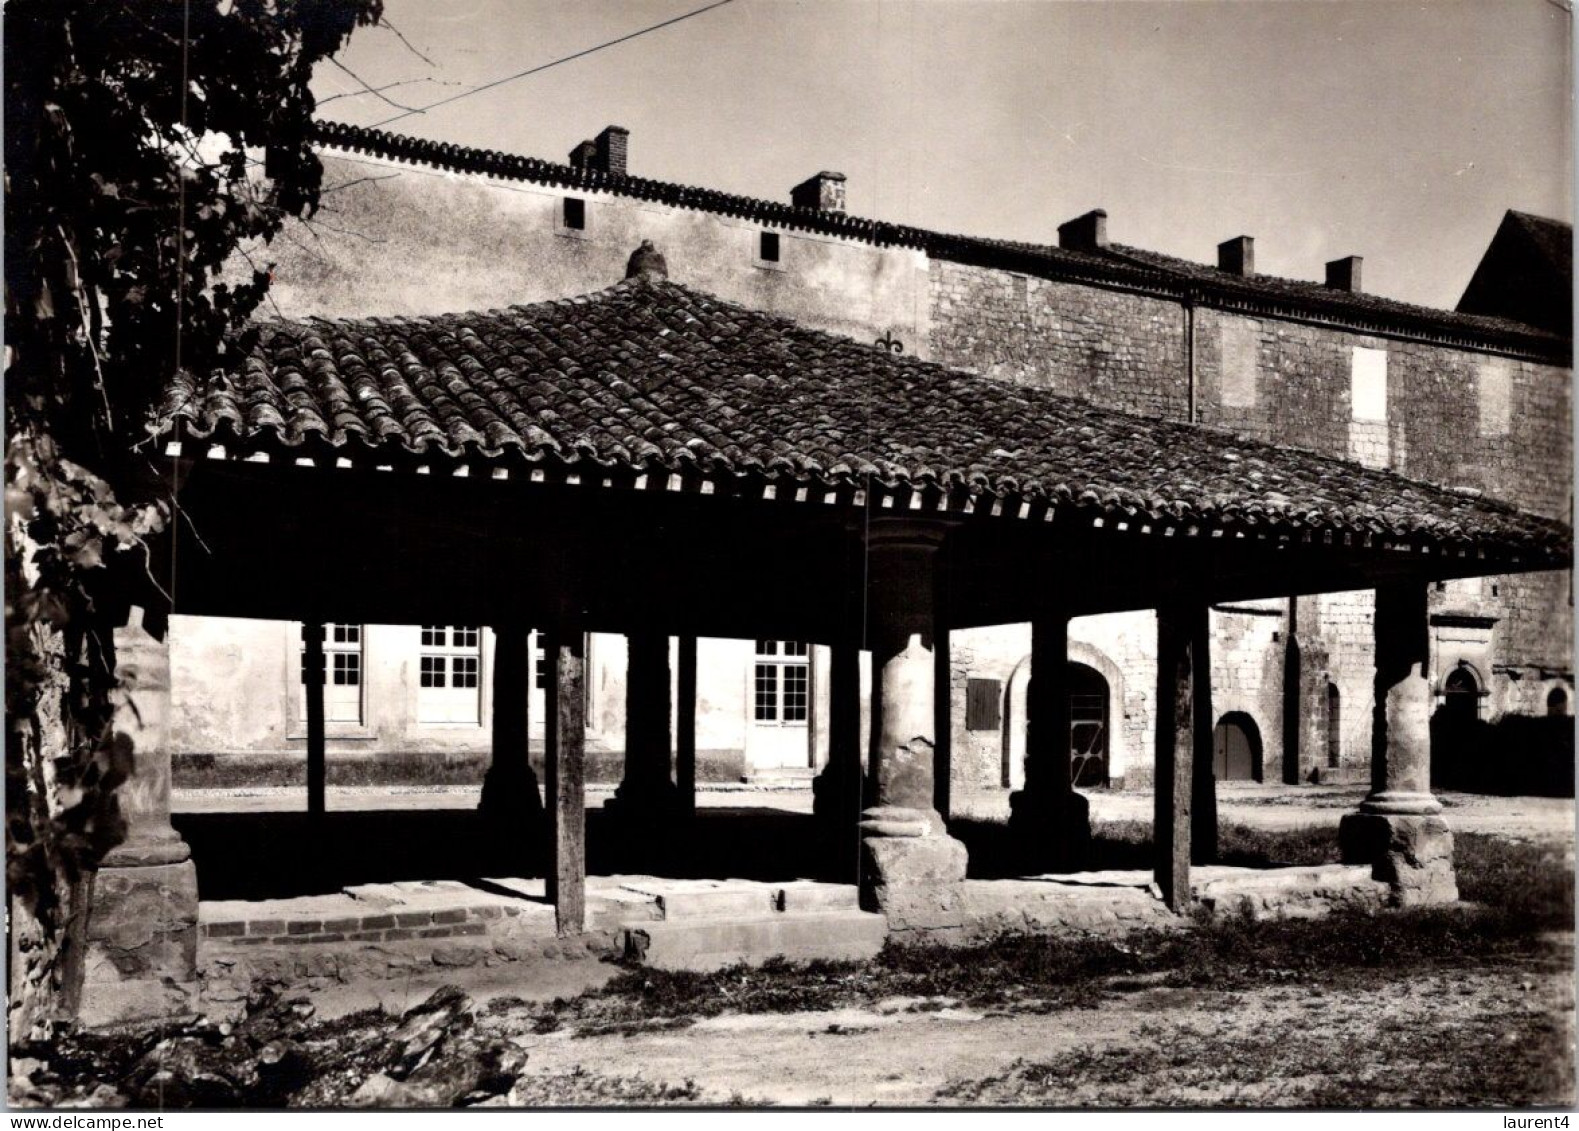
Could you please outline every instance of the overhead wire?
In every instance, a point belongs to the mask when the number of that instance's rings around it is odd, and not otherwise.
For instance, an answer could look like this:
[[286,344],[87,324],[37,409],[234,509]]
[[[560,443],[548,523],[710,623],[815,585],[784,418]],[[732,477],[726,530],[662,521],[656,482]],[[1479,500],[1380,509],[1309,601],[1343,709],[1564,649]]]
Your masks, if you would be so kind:
[[451,104],[462,99],[550,69],[679,23],[734,2],[734,0],[717,0],[713,3],[598,45],[526,70],[492,81],[422,107],[414,108],[375,123],[370,128],[381,128],[410,116]]

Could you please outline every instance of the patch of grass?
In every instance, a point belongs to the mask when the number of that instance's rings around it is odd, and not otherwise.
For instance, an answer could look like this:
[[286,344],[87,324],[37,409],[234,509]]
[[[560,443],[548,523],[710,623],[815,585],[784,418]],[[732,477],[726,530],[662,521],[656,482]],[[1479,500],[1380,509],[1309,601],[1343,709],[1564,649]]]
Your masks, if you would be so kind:
[[1055,1106],[1248,1106],[1351,1107],[1532,1105],[1568,1102],[1572,1088],[1570,1059],[1562,1026],[1549,1016],[1518,1012],[1379,1025],[1365,1033],[1364,1054],[1357,1057],[1353,1031],[1340,1027],[1320,1029],[1290,1018],[1242,1029],[1144,1025],[1124,1044],[1073,1050],[1052,1061],[1014,1060],[1002,1074],[953,1081],[936,1092],[937,1100],[968,1104],[1045,1104]]

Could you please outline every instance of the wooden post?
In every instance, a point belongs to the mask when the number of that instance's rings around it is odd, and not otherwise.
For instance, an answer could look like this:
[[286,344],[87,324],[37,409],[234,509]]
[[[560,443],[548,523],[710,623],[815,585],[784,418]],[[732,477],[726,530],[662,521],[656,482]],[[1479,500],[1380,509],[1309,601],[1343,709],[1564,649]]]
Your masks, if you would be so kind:
[[1191,861],[1195,864],[1210,864],[1216,862],[1218,847],[1218,826],[1214,750],[1215,716],[1212,701],[1210,649],[1210,614],[1204,604],[1190,622],[1191,638],[1193,709],[1193,758],[1191,823]]
[[950,633],[947,625],[940,615],[936,622],[933,634],[934,683],[934,807],[946,822],[951,815],[952,729],[952,676],[950,662]]
[[324,651],[325,627],[323,622],[305,622],[302,627],[304,650],[302,660],[302,681],[305,689],[307,740],[306,759],[307,808],[311,819],[320,820],[326,811],[326,765],[324,692],[325,676],[325,656]]
[[585,882],[586,876],[584,770],[585,716],[584,665],[585,649],[584,636],[580,630],[562,625],[548,635],[545,650],[549,665],[546,711],[546,767],[550,800],[549,817],[552,829],[552,857],[546,884],[555,908],[557,934],[562,937],[582,934],[585,930]]
[[1205,633],[1206,605],[1201,603],[1158,608],[1158,688],[1155,723],[1154,851],[1156,880],[1170,909],[1180,913],[1190,903],[1190,880],[1193,768],[1196,738],[1195,715],[1196,665],[1193,653]]
[[686,818],[694,817],[696,806],[696,707],[697,639],[695,635],[688,634],[678,637],[676,684],[676,713],[675,736],[676,779],[681,815]]

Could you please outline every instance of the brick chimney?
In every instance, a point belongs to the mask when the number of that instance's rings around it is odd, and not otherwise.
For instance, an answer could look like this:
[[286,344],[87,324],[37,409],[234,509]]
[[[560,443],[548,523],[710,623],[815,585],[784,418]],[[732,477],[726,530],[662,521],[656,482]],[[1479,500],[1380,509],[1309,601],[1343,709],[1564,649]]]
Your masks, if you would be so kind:
[[1089,251],[1098,250],[1109,246],[1106,226],[1107,214],[1103,209],[1096,209],[1060,225],[1058,229],[1058,246],[1065,249]]
[[1218,245],[1218,269],[1226,273],[1247,277],[1255,274],[1254,263],[1254,239],[1248,236],[1240,236],[1223,242]]
[[822,171],[791,189],[791,202],[794,207],[843,214],[846,209],[846,177],[842,173]]
[[1361,278],[1362,256],[1349,256],[1326,263],[1326,287],[1357,293],[1362,291]]
[[599,133],[595,139],[584,141],[575,147],[569,155],[569,164],[576,168],[618,175],[626,175],[627,169],[629,130],[612,124]]

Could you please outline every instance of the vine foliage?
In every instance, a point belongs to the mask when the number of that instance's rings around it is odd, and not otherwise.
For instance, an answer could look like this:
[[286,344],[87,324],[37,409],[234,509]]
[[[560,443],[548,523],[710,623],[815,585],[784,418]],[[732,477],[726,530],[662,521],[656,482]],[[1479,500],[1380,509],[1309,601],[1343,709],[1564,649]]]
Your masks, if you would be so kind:
[[154,400],[175,371],[206,374],[252,346],[248,323],[270,285],[267,264],[234,270],[276,235],[288,218],[316,210],[323,170],[309,142],[313,67],[336,52],[356,28],[380,20],[383,0],[13,0],[4,7],[6,350],[6,875],[11,898],[11,1033],[39,1033],[73,1001],[73,932],[81,929],[84,882],[104,853],[126,834],[114,793],[134,767],[129,741],[114,733],[112,629],[129,605],[159,606],[163,590],[151,572],[148,545],[173,519],[147,449]]

